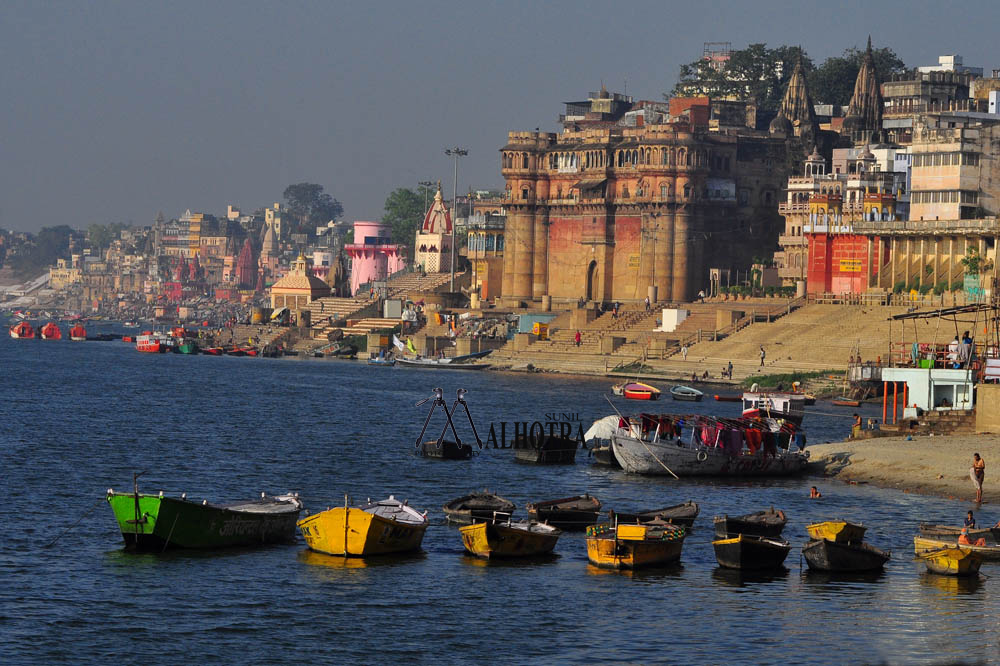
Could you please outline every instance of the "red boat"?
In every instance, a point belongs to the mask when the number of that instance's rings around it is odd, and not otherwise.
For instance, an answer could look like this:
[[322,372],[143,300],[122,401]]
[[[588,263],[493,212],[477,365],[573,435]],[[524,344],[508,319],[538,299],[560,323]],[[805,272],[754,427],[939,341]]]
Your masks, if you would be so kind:
[[149,353],[161,353],[173,351],[175,344],[173,338],[162,333],[145,332],[136,338],[136,347],[137,351]]
[[70,339],[73,341],[85,341],[87,338],[86,330],[81,324],[77,324],[70,329]]
[[623,395],[626,399],[639,400],[657,400],[660,396],[660,390],[650,385],[639,382],[630,382],[613,386],[613,392],[617,395]]
[[52,322],[47,322],[40,330],[40,335],[43,340],[62,340],[62,333],[58,326]]
[[203,354],[218,356],[222,355],[224,352],[223,348],[219,347],[210,347],[203,350],[202,351]]
[[122,341],[127,343],[130,342],[135,342],[135,337],[126,335],[122,337]]
[[9,331],[10,337],[17,339],[31,339],[35,338],[35,329],[26,321],[22,321],[10,327]]

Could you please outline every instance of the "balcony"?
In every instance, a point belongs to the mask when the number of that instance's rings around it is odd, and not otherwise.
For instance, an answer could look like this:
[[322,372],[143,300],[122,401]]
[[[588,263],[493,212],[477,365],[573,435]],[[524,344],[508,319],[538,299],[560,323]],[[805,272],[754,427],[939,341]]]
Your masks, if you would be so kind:
[[790,247],[805,246],[807,245],[807,240],[804,236],[798,235],[779,235],[779,245],[786,248]]

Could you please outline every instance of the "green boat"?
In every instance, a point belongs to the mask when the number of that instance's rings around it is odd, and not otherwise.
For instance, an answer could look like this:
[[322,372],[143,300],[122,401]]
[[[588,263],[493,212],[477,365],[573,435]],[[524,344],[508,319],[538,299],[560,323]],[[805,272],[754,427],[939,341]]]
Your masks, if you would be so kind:
[[197,345],[193,342],[188,341],[184,341],[183,343],[177,346],[177,351],[182,354],[195,354],[199,353],[199,349]]
[[143,552],[160,552],[170,548],[197,548],[206,549],[288,542],[295,540],[296,523],[303,506],[297,495],[267,496],[262,493],[260,499],[239,503],[220,505],[187,500],[185,494],[178,498],[139,493],[136,483],[133,493],[120,493],[108,488],[107,499],[116,517],[127,549]]

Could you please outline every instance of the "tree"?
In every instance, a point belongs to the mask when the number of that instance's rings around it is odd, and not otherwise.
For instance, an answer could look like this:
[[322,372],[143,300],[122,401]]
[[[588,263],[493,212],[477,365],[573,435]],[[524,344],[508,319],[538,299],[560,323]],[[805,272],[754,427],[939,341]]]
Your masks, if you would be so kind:
[[[821,65],[808,74],[808,82],[811,95],[817,103],[845,106],[849,104],[865,52],[853,47],[845,50],[842,56],[829,58]],[[886,81],[891,75],[906,72],[906,65],[891,48],[886,47],[872,50],[876,72],[879,82]]]
[[420,228],[426,215],[425,200],[429,206],[436,192],[421,185],[416,191],[408,188],[398,188],[389,194],[385,202],[382,222],[390,226],[393,242],[410,247],[414,245],[416,231]]
[[721,67],[714,66],[710,61],[703,59],[681,66],[679,80],[670,94],[677,96],[706,95],[710,97],[734,98],[753,102],[757,108],[758,126],[765,126],[777,114],[787,83],[800,56],[807,74],[812,68],[812,62],[803,50],[796,46],[780,46],[770,50],[765,43],[750,44],[746,49],[733,51]]
[[69,259],[69,239],[77,233],[67,225],[59,226],[42,228],[34,238],[34,243],[25,251],[13,257],[10,262],[12,267],[19,278],[32,278],[38,275],[54,264],[58,258]]
[[309,183],[300,183],[287,186],[283,194],[289,212],[296,222],[297,231],[301,233],[304,228],[313,228],[339,218],[343,213],[343,208],[341,203],[330,195],[325,193],[322,185]]
[[101,254],[119,235],[121,231],[131,226],[124,223],[112,223],[105,225],[95,223],[90,225],[87,230],[87,239],[91,247],[97,254]]

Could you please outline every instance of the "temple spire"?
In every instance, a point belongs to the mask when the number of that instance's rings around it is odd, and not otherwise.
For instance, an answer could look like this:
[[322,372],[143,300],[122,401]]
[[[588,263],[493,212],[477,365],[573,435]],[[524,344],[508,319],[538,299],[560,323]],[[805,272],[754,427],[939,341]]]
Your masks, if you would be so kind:
[[842,133],[848,135],[854,143],[859,144],[877,140],[881,133],[883,102],[875,66],[870,35],[855,84],[854,90],[843,125]]
[[800,49],[797,60],[787,86],[778,114],[769,126],[772,133],[780,132],[790,135],[811,137],[815,135],[816,127],[816,118],[813,103],[808,91],[806,78]]

